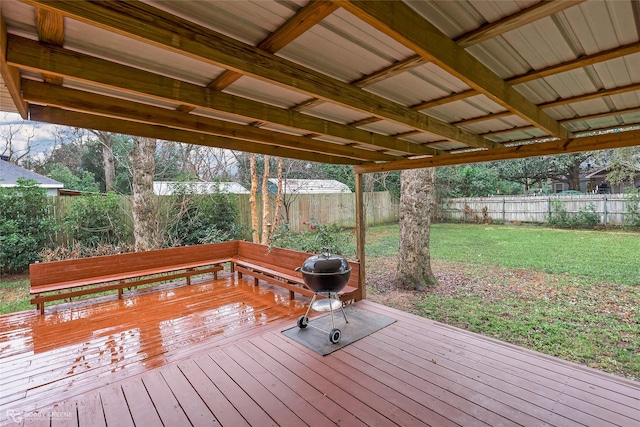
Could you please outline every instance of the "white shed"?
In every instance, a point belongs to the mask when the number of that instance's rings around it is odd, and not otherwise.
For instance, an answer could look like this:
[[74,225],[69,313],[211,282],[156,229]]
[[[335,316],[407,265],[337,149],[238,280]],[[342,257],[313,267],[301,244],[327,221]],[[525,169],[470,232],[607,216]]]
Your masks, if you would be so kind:
[[[350,188],[345,184],[336,180],[303,179],[283,179],[283,190],[285,194],[324,194],[347,193],[351,193]],[[269,178],[269,193],[276,193],[278,180],[275,178]]]

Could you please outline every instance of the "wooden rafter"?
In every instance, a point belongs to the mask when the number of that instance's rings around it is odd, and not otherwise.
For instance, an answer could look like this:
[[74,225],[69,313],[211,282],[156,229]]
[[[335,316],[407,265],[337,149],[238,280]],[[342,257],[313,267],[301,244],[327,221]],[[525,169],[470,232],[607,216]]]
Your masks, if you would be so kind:
[[508,83],[501,79],[487,67],[410,8],[403,2],[374,2],[355,0],[338,2],[341,6],[356,16],[439,66],[464,81],[473,88],[485,94],[491,99],[531,123],[541,128],[551,135],[566,139],[570,137],[570,133],[556,121],[542,111],[519,92],[515,91]]
[[519,84],[531,81],[572,70],[630,55],[640,52],[640,42],[636,42],[589,55],[582,56],[573,60],[549,66],[538,70],[532,71],[507,79],[507,81],[513,85]]
[[8,35],[6,30],[6,26],[3,14],[0,7],[0,70],[5,84],[13,102],[22,119],[26,120],[28,117],[28,111],[27,104],[22,98],[20,84],[20,72],[17,67],[9,65],[6,60],[7,56],[8,42]]
[[[538,70],[531,71],[523,74],[506,79],[506,82],[515,85],[528,82],[591,65],[634,54],[640,52],[640,42],[634,42],[627,45],[580,57],[573,60],[557,64]],[[475,96],[481,94],[476,90],[472,89],[425,102],[412,106],[413,109],[420,110],[431,108]]]
[[640,82],[619,87],[599,90],[595,92],[578,95],[540,104],[539,104],[541,108],[551,108],[594,99],[597,99],[602,97],[616,95],[640,90]]
[[68,126],[106,131],[165,140],[178,141],[190,144],[222,148],[228,149],[316,162],[358,165],[361,161],[319,153],[315,153],[248,141],[240,141],[228,138],[148,124],[108,117],[103,117],[90,114],[37,105],[29,105],[29,112],[32,120]]
[[[257,45],[257,48],[270,53],[274,53],[280,50],[290,43],[309,29],[321,21],[338,8],[338,6],[329,1],[310,1],[294,15]],[[216,90],[222,90],[230,85],[244,74],[226,70],[211,83],[209,87]]]
[[[613,117],[633,113],[640,112],[640,106],[638,107],[634,107],[618,110],[611,111],[564,119],[558,121],[563,124],[608,117]],[[483,133],[482,135],[487,137],[507,134],[515,132],[520,132],[535,129],[533,126],[522,126],[520,127],[513,127],[506,129]],[[599,130],[590,128],[584,131],[594,131]],[[600,130],[607,130],[605,127]]]
[[[62,47],[64,43],[64,19],[61,14],[45,9],[38,7],[35,8],[36,16],[36,26],[38,37],[40,41],[49,44]],[[43,76],[45,81],[53,84],[62,85],[63,81],[60,77],[44,74]]]
[[[495,22],[485,24],[477,29],[453,39],[458,45],[465,48],[498,36],[521,26],[535,21],[580,3],[585,0],[573,0],[569,1],[543,1],[512,15],[503,18]],[[356,80],[350,83],[359,87],[363,87],[371,85],[392,77],[398,74],[415,68],[429,61],[419,55],[413,55]],[[452,94],[450,99],[440,98],[446,102],[439,103],[435,100],[425,102],[411,107],[418,110],[424,109],[461,99],[479,94],[474,90],[470,90],[463,95]],[[302,104],[297,108],[311,108],[317,104],[310,100],[308,105]]]
[[[236,40],[138,2],[112,2],[96,4],[87,2],[69,1],[48,2],[43,0],[25,0],[29,3],[53,9],[73,18],[165,49],[285,87],[310,96],[324,99],[420,130],[475,147],[494,147],[498,144],[434,118],[429,117],[382,97],[365,91],[315,71],[243,43]],[[153,26],[141,25],[140,22],[154,22]]]
[[465,48],[490,39],[538,20],[566,9],[574,6],[583,2],[585,0],[574,0],[552,1],[543,0],[514,14],[510,15],[491,23],[482,26],[475,30],[465,34],[453,40],[460,46]]
[[[43,8],[35,8],[36,16],[36,27],[39,41],[49,44],[62,47],[64,43],[64,19],[62,15]],[[60,85],[63,83],[62,78],[47,74],[43,75],[45,81],[49,83]]]
[[[537,104],[538,107],[544,109],[557,107],[594,99],[636,91],[640,89],[640,84],[636,83],[616,88],[605,89],[594,92],[578,95],[540,104]],[[506,111],[459,121],[454,123],[456,126],[463,126],[490,120],[498,119],[513,116],[514,112]],[[559,122],[563,123],[560,119]]]
[[156,107],[96,94],[88,94],[82,91],[33,81],[22,81],[24,100],[33,103],[74,110],[102,117],[111,117],[172,128],[241,140],[280,146],[287,148],[312,152],[321,152],[338,157],[345,157],[357,160],[396,160],[398,157],[368,150],[364,150],[349,146],[328,143],[311,139],[258,128],[194,115],[164,108]]
[[558,140],[549,142],[535,143],[467,152],[445,156],[438,156],[415,159],[401,160],[393,162],[363,164],[354,168],[355,173],[362,173],[383,172],[396,170],[455,165],[540,156],[549,155],[566,154],[570,153],[636,146],[640,138],[640,130],[635,130],[584,137],[573,138],[567,141]]
[[377,150],[385,150],[416,155],[435,154],[436,150],[399,139],[366,131],[243,98],[212,90],[149,72],[140,70],[58,47],[42,45],[34,41],[11,35],[9,39],[7,57],[11,64],[26,69],[90,83],[131,93],[139,94],[188,106],[223,112],[245,118],[305,130],[311,133],[343,139]]

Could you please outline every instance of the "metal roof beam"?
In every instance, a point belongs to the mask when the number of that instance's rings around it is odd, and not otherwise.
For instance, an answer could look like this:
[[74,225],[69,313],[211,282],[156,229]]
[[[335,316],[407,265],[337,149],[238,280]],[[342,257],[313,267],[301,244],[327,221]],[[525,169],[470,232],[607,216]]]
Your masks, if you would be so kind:
[[403,2],[375,2],[358,0],[338,1],[338,3],[356,16],[439,66],[464,81],[473,88],[485,94],[494,101],[550,134],[565,139],[570,138],[570,133],[556,121],[538,108],[522,94],[514,89],[485,66]]
[[587,66],[634,54],[640,52],[640,40],[632,43],[592,54],[579,57],[573,60],[549,66],[542,69],[531,71],[505,80],[513,85],[524,83],[564,72],[573,70]]

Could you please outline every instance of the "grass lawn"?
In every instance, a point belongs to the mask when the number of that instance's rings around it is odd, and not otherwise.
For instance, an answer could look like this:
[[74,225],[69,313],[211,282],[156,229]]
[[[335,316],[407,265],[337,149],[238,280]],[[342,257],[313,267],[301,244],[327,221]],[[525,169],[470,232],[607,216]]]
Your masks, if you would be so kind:
[[432,266],[440,284],[437,288],[424,293],[396,291],[388,283],[392,281],[398,242],[398,226],[373,227],[367,234],[368,298],[452,325],[538,351],[640,381],[640,234],[616,231],[565,230],[537,227],[523,227],[450,224],[434,224],[431,233]]

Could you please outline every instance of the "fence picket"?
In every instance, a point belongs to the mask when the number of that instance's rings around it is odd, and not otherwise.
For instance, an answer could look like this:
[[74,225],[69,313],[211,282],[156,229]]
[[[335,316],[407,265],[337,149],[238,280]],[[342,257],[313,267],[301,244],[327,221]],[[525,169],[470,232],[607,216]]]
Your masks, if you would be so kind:
[[590,205],[594,207],[596,213],[600,214],[600,220],[603,225],[623,225],[626,209],[625,194],[586,194],[584,195],[554,195],[542,197],[538,196],[501,196],[474,198],[467,198],[445,199],[440,208],[440,215],[443,220],[465,220],[465,216],[474,215],[482,218],[483,207],[487,209],[487,215],[494,220],[502,218],[504,222],[547,223],[552,209],[553,200],[563,202],[568,213],[576,213]]

